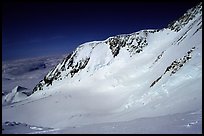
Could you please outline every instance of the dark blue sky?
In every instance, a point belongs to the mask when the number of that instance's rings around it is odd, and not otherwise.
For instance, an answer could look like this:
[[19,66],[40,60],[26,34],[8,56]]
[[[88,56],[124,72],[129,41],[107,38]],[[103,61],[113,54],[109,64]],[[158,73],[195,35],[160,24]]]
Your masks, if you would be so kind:
[[158,29],[166,27],[169,23],[183,15],[186,11],[188,9],[196,5],[198,2],[191,2],[185,1],[187,2],[150,2],[146,3],[136,2],[130,2],[128,3],[120,2],[86,3],[50,3],[38,3],[21,3],[3,3],[2,32],[2,56],[3,60],[7,60],[32,57],[45,56],[52,55],[67,54],[71,52],[79,45],[86,42],[96,40],[104,40],[110,36],[127,33],[135,32],[144,29]]

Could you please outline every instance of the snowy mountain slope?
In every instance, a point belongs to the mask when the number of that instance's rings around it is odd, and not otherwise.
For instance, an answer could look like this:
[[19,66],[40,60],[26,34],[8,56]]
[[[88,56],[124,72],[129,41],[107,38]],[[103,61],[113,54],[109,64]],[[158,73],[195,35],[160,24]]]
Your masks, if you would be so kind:
[[[3,106],[2,121],[13,121],[22,122],[38,126],[58,128],[64,128],[72,126],[112,122],[130,121],[135,119],[166,116],[173,114],[202,110],[202,56],[202,6],[200,4],[182,16],[187,19],[180,19],[168,27],[161,30],[142,30],[138,32],[130,34],[125,34],[111,37],[103,41],[97,41],[86,43],[80,46],[73,52],[69,55],[51,71],[43,79],[34,89],[32,94],[26,100],[7,106]],[[180,26],[178,30],[176,26]],[[15,116],[12,115],[15,111]]]
[[[69,78],[69,80],[74,76],[79,75],[83,75],[84,71],[88,72],[84,75],[90,75],[102,67],[111,64],[115,60],[120,59],[124,59],[124,57],[132,57],[132,56],[140,53],[141,54],[144,49],[147,50],[145,47],[149,44],[154,45],[154,50],[148,50],[157,54],[159,53],[155,52],[156,47],[155,42],[159,42],[159,44],[163,49],[162,53],[168,47],[169,42],[175,41],[171,44],[179,44],[185,38],[187,34],[196,23],[198,25],[197,30],[192,34],[194,35],[202,26],[202,16],[198,16],[201,14],[201,10],[196,10],[201,8],[201,4],[196,7],[198,8],[193,8],[189,10],[177,21],[171,25],[169,25],[168,29],[158,30],[144,30],[131,34],[127,34],[111,37],[104,41],[86,43],[77,48],[74,52],[66,57],[55,69],[45,76],[44,80],[43,80],[35,87],[34,91],[42,90],[48,86],[49,86],[60,80],[62,80],[65,78]],[[178,35],[168,30],[180,31]],[[183,56],[174,56],[178,58]],[[115,56],[119,55],[119,57]],[[185,51],[184,49],[181,50]],[[183,28],[183,30],[180,29]]]

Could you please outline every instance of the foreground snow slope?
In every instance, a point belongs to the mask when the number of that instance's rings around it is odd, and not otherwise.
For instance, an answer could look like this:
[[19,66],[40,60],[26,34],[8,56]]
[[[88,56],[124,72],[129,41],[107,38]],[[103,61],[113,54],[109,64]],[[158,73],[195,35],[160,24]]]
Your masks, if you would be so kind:
[[51,71],[43,79],[33,90],[33,94],[23,101],[7,106],[3,106],[2,117],[2,122],[9,121],[17,121],[39,126],[58,128],[64,128],[74,126],[101,123],[128,121],[141,118],[165,116],[173,114],[182,113],[193,111],[200,111],[202,106],[202,52],[202,7],[200,3],[198,6],[192,9],[188,10],[186,14],[167,28],[160,30],[142,30],[136,33],[120,35],[109,38],[103,41],[96,41],[83,44],[78,47],[73,53],[69,55]]
[[29,125],[24,123],[14,122],[5,122],[3,125],[3,129],[2,133],[5,134],[12,134],[10,133],[19,134],[68,134],[66,133],[81,134],[85,133],[88,134],[95,134],[99,133],[104,134],[119,134],[117,133],[126,134],[135,134],[133,133],[142,134],[149,134],[147,133],[155,134],[159,133],[168,134],[201,134],[202,132],[202,111],[200,110],[195,112],[177,113],[172,115],[168,115],[156,117],[152,117],[135,119],[130,121],[118,122],[105,123],[95,124],[85,125],[83,126],[79,125],[60,129],[58,128],[48,128],[37,126]]

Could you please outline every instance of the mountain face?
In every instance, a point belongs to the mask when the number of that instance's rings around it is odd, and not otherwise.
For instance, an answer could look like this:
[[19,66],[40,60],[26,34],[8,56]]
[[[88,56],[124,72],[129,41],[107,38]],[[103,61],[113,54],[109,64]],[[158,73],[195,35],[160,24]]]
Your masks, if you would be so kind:
[[[33,92],[43,90],[61,80],[67,79],[68,83],[74,76],[78,77],[81,75],[86,76],[90,76],[96,72],[97,70],[112,64],[115,60],[122,59],[127,55],[131,60],[131,57],[135,58],[140,54],[142,54],[147,46],[154,46],[151,44],[157,41],[164,42],[166,41],[172,44],[168,46],[162,45],[164,46],[162,51],[159,55],[156,51],[154,57],[156,58],[155,63],[161,58],[163,54],[167,54],[167,48],[170,48],[172,46],[179,46],[180,42],[184,40],[188,36],[187,32],[192,31],[192,27],[196,25],[198,26],[196,30],[191,36],[195,35],[198,31],[202,29],[202,7],[201,3],[193,8],[188,10],[182,17],[168,25],[168,27],[161,30],[144,30],[134,33],[114,36],[109,38],[104,41],[101,41],[86,43],[80,46],[73,52],[66,57],[66,58],[44,77],[45,78],[39,82],[33,90]],[[186,50],[186,54],[179,58],[175,58],[175,60],[168,66],[163,74],[170,70],[172,75],[173,74],[184,65],[187,61],[191,59],[191,55],[193,51],[196,47],[196,45]],[[151,87],[162,77],[159,77],[156,81],[149,86]],[[82,74],[86,70],[86,75]],[[123,53],[125,55],[119,55]]]
[[65,79],[65,78],[70,79],[77,75],[83,71],[85,71],[88,73],[85,75],[89,76],[92,74],[98,69],[104,66],[110,65],[120,52],[122,49],[127,51],[127,54],[131,57],[137,53],[138,53],[142,52],[144,47],[148,46],[147,39],[147,35],[150,33],[154,33],[157,31],[155,30],[145,30],[147,31],[143,31],[132,34],[126,35],[121,35],[113,37],[111,37],[104,41],[96,42],[86,43],[77,48],[74,52],[70,54],[59,64],[58,64],[56,68],[47,74],[41,82],[34,88],[34,92],[39,90],[43,90],[45,88],[49,86],[54,82],[59,81]]
[[129,34],[124,34],[110,37],[103,41],[95,41],[82,44],[74,51],[66,57],[37,84],[33,90],[33,93],[25,100],[3,108],[2,117],[4,122],[8,120],[13,121],[22,122],[38,126],[58,128],[62,127],[111,122],[126,121],[142,118],[151,117],[166,116],[181,113],[186,113],[192,111],[202,111],[202,24],[202,3],[189,10],[180,18],[172,23],[166,28],[159,30],[143,30]]

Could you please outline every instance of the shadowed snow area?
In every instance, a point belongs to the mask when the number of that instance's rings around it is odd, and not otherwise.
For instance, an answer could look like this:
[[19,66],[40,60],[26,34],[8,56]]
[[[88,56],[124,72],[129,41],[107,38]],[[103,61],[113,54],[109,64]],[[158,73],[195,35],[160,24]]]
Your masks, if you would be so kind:
[[[19,72],[18,74],[9,63],[3,66],[3,90],[12,90],[16,85],[12,88],[8,88],[14,83],[7,84],[11,79],[19,83],[18,80],[24,75],[24,81],[20,82],[22,87],[29,88],[31,95],[20,101],[7,104],[2,107],[2,117],[3,133],[202,133],[202,7],[201,3],[195,7],[187,11],[182,17],[175,21],[166,28],[159,30],[143,30],[130,34],[126,34],[110,37],[103,41],[95,41],[82,44],[74,51],[66,57],[46,74],[42,74],[45,67],[54,63],[51,61],[40,61],[29,63],[29,67],[16,68]],[[35,74],[37,80],[41,76],[41,81],[29,87],[26,84],[30,82],[27,77],[33,77]],[[11,127],[12,122],[19,122],[19,126],[15,123]],[[31,81],[36,83],[36,80]],[[23,125],[24,123],[29,125]]]

